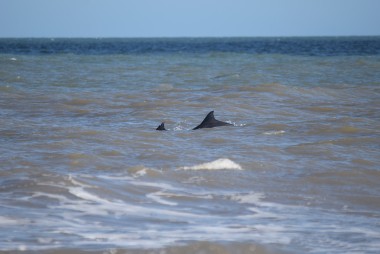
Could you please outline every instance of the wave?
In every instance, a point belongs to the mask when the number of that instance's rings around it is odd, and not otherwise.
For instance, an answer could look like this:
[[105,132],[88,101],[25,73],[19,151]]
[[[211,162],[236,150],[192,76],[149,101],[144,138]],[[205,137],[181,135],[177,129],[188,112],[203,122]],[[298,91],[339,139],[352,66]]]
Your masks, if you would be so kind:
[[214,161],[209,162],[195,165],[193,166],[185,166],[180,168],[180,169],[187,170],[221,170],[225,169],[234,170],[242,170],[243,168],[238,164],[226,158],[221,158]]

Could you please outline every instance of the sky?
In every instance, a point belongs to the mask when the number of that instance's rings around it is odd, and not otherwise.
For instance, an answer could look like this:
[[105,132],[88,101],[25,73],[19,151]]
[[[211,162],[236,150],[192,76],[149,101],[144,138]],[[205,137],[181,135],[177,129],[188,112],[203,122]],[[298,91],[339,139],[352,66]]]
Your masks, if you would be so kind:
[[62,37],[187,37],[265,36],[325,36],[380,35],[380,0],[0,0],[0,37],[47,37],[51,38]]

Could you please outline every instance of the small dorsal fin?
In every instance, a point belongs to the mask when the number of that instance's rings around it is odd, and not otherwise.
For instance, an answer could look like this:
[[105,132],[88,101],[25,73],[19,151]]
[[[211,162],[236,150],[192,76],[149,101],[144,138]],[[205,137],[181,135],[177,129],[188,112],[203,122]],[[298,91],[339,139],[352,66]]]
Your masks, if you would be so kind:
[[161,131],[165,131],[166,130],[164,124],[164,122],[163,122],[155,129]]

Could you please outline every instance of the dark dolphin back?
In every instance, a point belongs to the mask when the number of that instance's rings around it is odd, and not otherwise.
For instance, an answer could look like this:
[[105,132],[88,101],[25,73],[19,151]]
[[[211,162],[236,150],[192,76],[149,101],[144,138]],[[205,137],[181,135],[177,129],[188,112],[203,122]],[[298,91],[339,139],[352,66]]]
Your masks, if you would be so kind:
[[162,122],[156,129],[156,130],[165,131],[166,130],[164,124],[164,122]]

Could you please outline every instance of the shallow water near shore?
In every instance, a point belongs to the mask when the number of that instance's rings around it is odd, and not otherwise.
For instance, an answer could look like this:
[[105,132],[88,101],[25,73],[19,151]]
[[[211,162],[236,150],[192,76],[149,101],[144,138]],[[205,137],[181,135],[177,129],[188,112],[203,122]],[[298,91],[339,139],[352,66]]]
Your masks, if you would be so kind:
[[[380,39],[376,37],[348,37],[344,38],[275,38],[163,39],[0,39],[0,252],[61,253],[377,253],[380,248],[380,110]],[[212,109],[216,119],[234,124],[230,126],[192,131]],[[160,122],[164,122],[168,131],[155,131]]]

